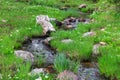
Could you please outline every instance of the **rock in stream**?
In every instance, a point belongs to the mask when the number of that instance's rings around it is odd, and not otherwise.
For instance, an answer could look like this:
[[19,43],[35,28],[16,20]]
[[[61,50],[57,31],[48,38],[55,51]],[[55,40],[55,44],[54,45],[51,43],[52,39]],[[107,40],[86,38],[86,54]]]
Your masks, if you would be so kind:
[[54,50],[53,52],[49,46],[45,44],[45,40],[47,39],[41,38],[34,38],[29,41],[26,42],[30,42],[25,44],[24,43],[23,49],[28,51],[32,53],[35,57],[35,58],[39,58],[41,55],[45,60],[45,64],[48,64],[46,65],[51,64],[52,64],[54,59]]
[[104,77],[100,75],[100,72],[97,66],[97,63],[93,62],[85,62],[84,64],[83,62],[78,70],[78,74],[79,80],[108,80],[104,78],[102,78]]

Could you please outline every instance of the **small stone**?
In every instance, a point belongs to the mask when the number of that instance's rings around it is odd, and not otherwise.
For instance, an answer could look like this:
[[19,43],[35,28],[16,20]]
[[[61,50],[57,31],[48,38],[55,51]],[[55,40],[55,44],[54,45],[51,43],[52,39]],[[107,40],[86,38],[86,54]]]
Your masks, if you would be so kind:
[[62,10],[68,10],[68,7],[62,6],[64,7],[59,8]]
[[34,62],[34,58],[33,54],[27,51],[19,50],[18,50],[14,51],[14,52],[16,56],[21,58],[25,60],[26,61]]
[[104,42],[99,42],[100,45],[105,46],[107,44]]
[[92,32],[87,32],[83,34],[83,37],[90,36],[95,36],[96,34],[97,33],[90,31]]
[[6,23],[8,21],[6,20],[2,20],[2,22]]
[[66,24],[65,29],[70,29],[75,28],[71,25],[67,25]]
[[105,28],[102,28],[101,31],[105,31]]
[[45,69],[43,68],[36,68],[34,69],[28,74],[32,76],[33,75],[38,75],[42,73],[45,73]]
[[92,51],[92,55],[95,56],[99,55],[100,51],[99,53],[99,47],[102,45],[98,44],[95,44],[93,47]]
[[66,71],[64,71],[59,74],[58,73],[57,79],[60,80],[78,80],[78,76],[73,73],[73,72],[65,70]]
[[0,72],[0,80],[2,80],[2,74]]
[[80,4],[78,8],[80,9],[83,8],[86,8],[86,4],[81,4],[81,6]]
[[65,43],[69,43],[73,42],[73,40],[69,39],[64,39],[60,42]]
[[94,57],[99,55],[100,53],[99,48],[106,45],[106,43],[104,42],[99,42],[99,43],[94,45],[92,51],[92,56]]
[[49,43],[53,38],[54,37],[49,37],[45,39],[44,42],[45,44],[49,44]]

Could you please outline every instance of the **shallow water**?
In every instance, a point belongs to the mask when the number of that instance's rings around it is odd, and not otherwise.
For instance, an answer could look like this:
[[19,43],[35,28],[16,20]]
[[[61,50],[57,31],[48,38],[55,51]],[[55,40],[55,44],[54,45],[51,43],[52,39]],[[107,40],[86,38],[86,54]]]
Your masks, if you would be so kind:
[[[25,44],[24,43],[22,49],[26,50],[30,52],[37,58],[39,58],[41,55],[45,60],[45,64],[53,64],[54,57],[55,51],[54,52],[48,44],[44,44],[46,43],[44,42],[46,38],[33,38],[28,40],[27,40]],[[28,43],[27,44],[27,42],[28,42]]]

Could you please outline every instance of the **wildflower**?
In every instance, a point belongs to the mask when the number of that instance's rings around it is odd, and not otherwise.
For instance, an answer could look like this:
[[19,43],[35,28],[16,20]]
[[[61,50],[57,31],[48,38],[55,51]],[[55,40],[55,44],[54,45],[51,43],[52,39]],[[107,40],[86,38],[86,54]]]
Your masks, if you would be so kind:
[[28,28],[30,30],[33,28]]
[[42,80],[42,78],[40,77],[36,79],[34,80]]
[[19,30],[16,30],[16,32],[19,32]]
[[46,75],[45,74],[45,78],[48,78],[50,76]]
[[10,34],[10,37],[12,37],[12,34]]

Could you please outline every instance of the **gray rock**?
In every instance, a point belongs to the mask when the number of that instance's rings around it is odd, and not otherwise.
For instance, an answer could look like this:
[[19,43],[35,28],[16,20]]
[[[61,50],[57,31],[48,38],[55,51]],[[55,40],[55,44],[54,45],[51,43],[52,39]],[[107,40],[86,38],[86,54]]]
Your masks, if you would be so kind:
[[16,56],[21,58],[25,60],[26,61],[34,62],[34,58],[33,54],[27,51],[19,50],[18,50],[14,51],[14,52]]
[[100,42],[97,44],[93,45],[92,54],[93,57],[98,57],[96,56],[100,55],[100,53],[99,48],[105,46],[107,44],[104,42]]
[[50,24],[50,20],[56,20],[54,18],[50,18],[46,15],[40,15],[36,17],[36,23],[41,25],[42,26],[44,35],[49,31],[55,31],[55,29],[51,23]]
[[[46,65],[51,64],[53,64],[54,58],[54,56],[50,53],[52,52],[47,51],[44,51],[40,52],[35,52],[34,55],[36,56],[42,56],[42,57],[45,61],[45,63]],[[40,57],[38,57],[38,58],[39,58]]]
[[100,73],[98,69],[96,68],[79,68],[78,74],[79,80],[102,80],[100,77]]
[[106,44],[106,42],[99,42],[99,43],[101,46],[105,46]]
[[32,70],[29,74],[31,76],[35,75],[33,76],[37,75],[40,75],[41,73],[45,73],[45,69],[43,68],[36,68]]
[[90,19],[86,19],[84,23],[87,24],[91,23],[90,22]]
[[65,43],[69,43],[73,42],[73,40],[69,39],[64,39],[60,42]]
[[8,20],[4,20],[3,18],[2,22],[6,23],[7,21]]
[[93,47],[92,52],[92,56],[96,56],[99,55],[100,52],[99,51],[100,44],[95,44]]
[[83,8],[86,8],[86,4],[81,4],[81,6],[80,4],[78,8],[80,9]]
[[55,38],[51,37],[48,37],[43,41],[45,44],[49,44],[49,42],[53,39]]
[[83,37],[91,36],[95,36],[97,34],[95,32],[91,31],[89,32],[87,32],[83,34]]
[[73,72],[65,70],[65,71],[62,72],[58,74],[57,79],[60,80],[78,80],[78,76],[73,73]]
[[66,24],[65,29],[69,29],[76,28],[72,25],[67,25]]

